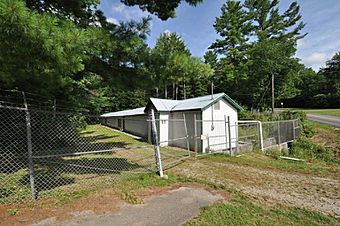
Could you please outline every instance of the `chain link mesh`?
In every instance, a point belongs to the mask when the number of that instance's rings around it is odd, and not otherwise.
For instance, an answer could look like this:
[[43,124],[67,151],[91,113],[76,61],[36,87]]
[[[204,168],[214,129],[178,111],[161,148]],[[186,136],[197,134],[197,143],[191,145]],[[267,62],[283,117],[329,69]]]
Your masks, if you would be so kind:
[[[86,116],[79,114],[68,114],[44,111],[29,111],[29,119],[27,119],[25,109],[0,106],[0,203],[5,203],[21,201],[30,198],[32,189],[40,196],[45,196],[59,192],[67,192],[94,186],[109,184],[116,179],[144,173],[157,171],[155,161],[153,146],[143,141],[102,124],[102,118],[93,116]],[[30,155],[27,148],[30,142],[32,146],[32,152],[33,174],[28,172]],[[29,186],[33,177],[34,186]],[[31,134],[30,140],[27,135],[29,130]]]

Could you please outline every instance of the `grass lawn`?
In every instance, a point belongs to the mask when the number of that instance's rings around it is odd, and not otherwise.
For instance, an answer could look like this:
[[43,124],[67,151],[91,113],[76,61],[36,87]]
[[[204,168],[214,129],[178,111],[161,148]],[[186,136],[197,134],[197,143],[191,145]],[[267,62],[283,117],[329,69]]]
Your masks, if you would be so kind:
[[[76,136],[72,137],[74,141],[75,145],[70,147],[60,148],[57,150],[50,149],[42,151],[45,153],[54,154],[62,154],[62,157],[40,158],[34,160],[35,181],[35,185],[39,198],[46,197],[63,197],[70,198],[68,194],[72,194],[77,197],[80,194],[85,194],[95,189],[110,186],[112,182],[121,178],[128,178],[135,175],[139,175],[156,171],[156,167],[153,146],[146,142],[138,139],[116,130],[100,125],[89,125]],[[28,169],[26,167],[19,169],[14,169],[8,172],[0,172],[0,203],[24,202],[31,199]],[[161,148],[162,163],[165,167],[170,166],[180,158],[178,157],[188,155],[188,152],[177,149],[165,148]],[[89,152],[103,150],[113,150],[108,152],[90,154],[72,155],[73,152],[80,152],[84,151]]]
[[194,226],[203,225],[210,226],[217,225],[215,226],[232,225],[280,225],[284,226],[289,225],[307,225],[305,226],[314,225],[339,225],[339,221],[337,219],[323,215],[318,213],[305,210],[304,209],[288,207],[280,205],[270,205],[257,202],[245,197],[239,196],[240,197],[235,197],[227,201],[203,208],[201,215],[184,225],[189,226]]
[[310,163],[293,161],[278,159],[269,155],[265,155],[259,152],[251,152],[237,157],[232,157],[222,154],[218,154],[201,157],[201,160],[205,162],[210,162],[230,163],[245,166],[249,166],[258,168],[263,169],[270,169],[277,170],[285,172],[292,172],[322,176],[337,177],[340,170],[340,165],[337,163],[328,163],[321,161],[317,161]]
[[296,108],[284,108],[284,110],[297,110],[306,112],[308,115],[308,113],[315,114],[323,114],[327,115],[338,116],[340,117],[340,109],[312,109]]

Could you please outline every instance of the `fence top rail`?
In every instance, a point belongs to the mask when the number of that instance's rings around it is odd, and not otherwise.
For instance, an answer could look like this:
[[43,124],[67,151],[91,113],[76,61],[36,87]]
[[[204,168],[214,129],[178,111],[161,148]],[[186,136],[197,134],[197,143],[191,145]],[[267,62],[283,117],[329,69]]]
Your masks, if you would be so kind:
[[291,122],[298,121],[298,119],[291,119],[289,120],[281,120],[273,121],[269,121],[261,122],[264,124],[276,123],[287,122]]
[[[177,122],[175,121],[180,122],[185,122],[185,119],[155,119],[155,121],[172,121]],[[152,119],[147,119],[146,121],[150,122],[154,121]]]
[[203,120],[199,119],[201,120],[196,119],[197,122],[227,122],[223,119],[224,120]]
[[27,109],[23,107],[17,107],[2,105],[0,102],[0,108],[9,109],[15,110],[26,111]]
[[152,146],[148,145],[150,146],[145,145],[147,146],[143,145],[145,146],[137,146],[129,148],[115,148],[107,150],[92,151],[84,152],[82,152],[66,153],[47,155],[37,156],[33,156],[31,157],[35,159],[46,158],[64,157],[71,156],[75,156],[91,154],[105,153],[117,151],[132,150],[144,148],[144,149],[148,148],[152,148]]

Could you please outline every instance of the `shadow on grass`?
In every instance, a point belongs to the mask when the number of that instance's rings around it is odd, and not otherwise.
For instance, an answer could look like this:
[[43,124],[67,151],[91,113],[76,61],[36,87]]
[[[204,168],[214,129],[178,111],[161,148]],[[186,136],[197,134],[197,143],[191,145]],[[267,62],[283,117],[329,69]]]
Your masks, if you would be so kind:
[[[37,192],[53,189],[59,187],[76,183],[76,180],[87,179],[99,176],[110,175],[118,175],[125,171],[133,170],[135,169],[142,168],[146,169],[145,166],[130,162],[124,158],[106,158],[98,157],[90,158],[80,157],[76,159],[70,159],[52,158],[40,160],[35,165],[35,187]],[[20,179],[20,183],[25,186],[29,186],[30,182],[28,173]],[[82,176],[86,176],[83,179]]]

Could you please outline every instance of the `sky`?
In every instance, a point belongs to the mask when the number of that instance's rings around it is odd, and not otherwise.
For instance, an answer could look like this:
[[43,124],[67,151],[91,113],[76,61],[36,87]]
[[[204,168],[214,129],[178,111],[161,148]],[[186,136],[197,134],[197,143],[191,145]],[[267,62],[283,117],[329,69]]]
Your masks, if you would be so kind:
[[[149,15],[152,17],[151,26],[151,31],[148,37],[147,42],[150,47],[154,46],[157,39],[162,32],[176,32],[182,37],[193,56],[202,57],[212,43],[219,38],[213,27],[214,22],[216,17],[220,16],[221,12],[220,8],[227,0],[204,0],[203,3],[195,7],[190,6],[186,3],[182,3],[176,10],[176,18],[170,19],[163,21],[152,15],[139,9],[138,7],[130,7],[120,3],[120,0],[101,0],[99,8],[103,11],[105,15],[111,22],[118,23],[121,21],[138,20]],[[311,67],[318,72],[320,67],[324,67],[326,61],[330,59],[336,52],[340,51],[340,0],[296,0],[300,6],[300,11],[303,22],[307,24],[301,33],[308,33],[306,37],[298,41],[298,47],[296,55],[306,67]],[[280,5],[280,10],[286,10],[293,0],[281,0]]]

